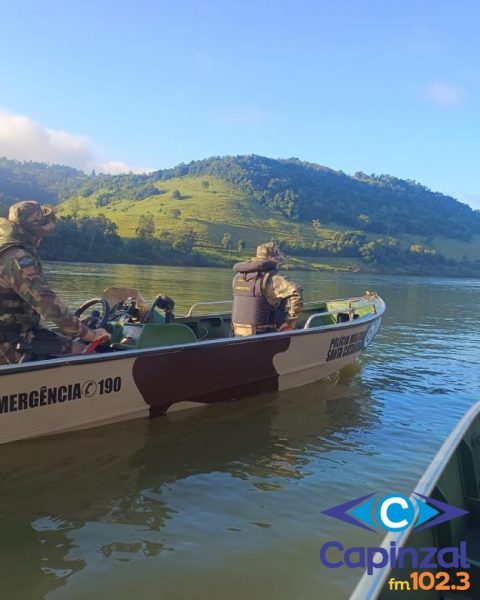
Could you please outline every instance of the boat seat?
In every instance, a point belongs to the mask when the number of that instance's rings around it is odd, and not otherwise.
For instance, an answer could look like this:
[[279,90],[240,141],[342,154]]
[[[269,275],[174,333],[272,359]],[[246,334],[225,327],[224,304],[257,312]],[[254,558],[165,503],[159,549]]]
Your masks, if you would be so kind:
[[198,340],[211,339],[221,339],[230,337],[230,320],[217,315],[212,315],[198,318],[192,317],[182,317],[177,320],[189,327],[195,334]]
[[137,348],[144,348],[153,347],[158,345],[165,346],[186,343],[196,342],[197,338],[190,328],[182,324],[170,323],[172,324],[148,324],[143,326],[143,329],[137,344]]
[[199,323],[199,327],[206,329],[206,339],[215,339],[229,337],[230,335],[230,328],[228,324],[220,317],[216,316],[206,317],[201,319]]
[[196,342],[197,338],[192,330],[184,324],[173,323],[169,324],[151,323],[141,325],[134,324],[124,325],[115,325],[111,345],[115,349],[141,349],[159,346],[160,347],[169,346],[179,344],[186,344]]

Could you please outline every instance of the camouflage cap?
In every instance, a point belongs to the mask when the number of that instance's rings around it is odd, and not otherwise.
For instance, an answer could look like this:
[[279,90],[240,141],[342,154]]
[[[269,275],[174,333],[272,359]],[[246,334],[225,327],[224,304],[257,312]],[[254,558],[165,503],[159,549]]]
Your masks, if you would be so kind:
[[284,258],[275,242],[270,242],[268,243],[262,244],[257,247],[256,254],[256,259],[267,260],[280,261]]
[[49,207],[40,205],[37,201],[27,200],[15,204],[10,207],[8,216],[8,220],[14,223],[21,225],[36,235],[42,237],[51,231],[56,221],[55,213]]

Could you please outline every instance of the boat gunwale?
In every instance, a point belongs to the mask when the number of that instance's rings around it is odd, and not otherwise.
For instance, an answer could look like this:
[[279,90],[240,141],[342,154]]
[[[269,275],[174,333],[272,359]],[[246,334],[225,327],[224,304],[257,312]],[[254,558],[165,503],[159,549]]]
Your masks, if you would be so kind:
[[[386,305],[382,298],[378,296],[374,304],[376,311],[365,315],[357,319],[335,324],[319,325],[314,327],[268,333],[258,336],[228,337],[209,340],[198,340],[193,342],[147,348],[116,351],[83,355],[76,355],[9,365],[0,365],[0,376],[66,366],[81,366],[86,364],[131,358],[175,352],[179,352],[185,349],[201,349],[207,346],[246,343],[262,343],[271,338],[292,337],[319,334],[329,331],[338,331],[350,328],[355,329],[373,321],[381,318],[385,311]],[[213,313],[205,315],[197,315],[196,319],[223,316],[227,313]],[[329,300],[324,302],[335,302],[352,300],[347,298],[343,300]]]

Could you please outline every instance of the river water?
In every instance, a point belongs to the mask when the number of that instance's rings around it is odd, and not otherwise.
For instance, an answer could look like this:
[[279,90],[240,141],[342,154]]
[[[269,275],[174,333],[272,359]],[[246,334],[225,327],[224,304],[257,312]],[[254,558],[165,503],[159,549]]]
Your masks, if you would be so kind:
[[[468,406],[480,398],[480,330],[477,319],[480,302],[480,280],[299,272],[291,276],[304,285],[306,300],[360,295],[367,289],[377,291],[387,302],[387,311],[377,338],[359,362],[334,379],[286,392],[265,395],[233,404],[211,406],[156,419],[131,422],[88,431],[3,446],[0,455],[0,577],[2,598],[84,599],[89,598],[203,600],[221,599],[346,600],[361,574],[360,569],[327,569],[319,562],[319,547],[332,538],[346,545],[375,545],[382,536],[341,523],[321,514],[324,509],[371,492],[409,494],[444,439]],[[175,297],[179,313],[196,300],[230,299],[231,270],[52,263],[46,266],[50,282],[74,308],[112,284],[138,287],[149,300],[161,291]]]

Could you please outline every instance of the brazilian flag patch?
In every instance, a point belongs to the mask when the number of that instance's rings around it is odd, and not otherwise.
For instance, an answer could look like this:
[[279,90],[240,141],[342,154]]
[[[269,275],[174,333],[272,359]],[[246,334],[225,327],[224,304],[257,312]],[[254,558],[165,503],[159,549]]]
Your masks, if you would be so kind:
[[33,257],[29,255],[26,255],[16,259],[15,260],[17,264],[20,269],[24,269],[29,267],[33,267],[35,263]]

